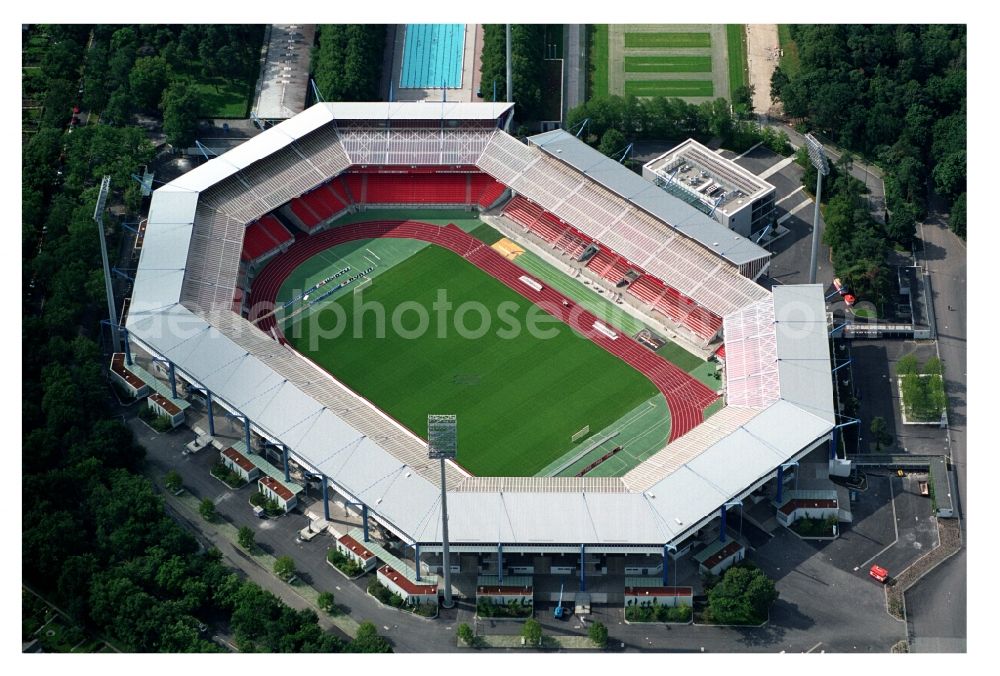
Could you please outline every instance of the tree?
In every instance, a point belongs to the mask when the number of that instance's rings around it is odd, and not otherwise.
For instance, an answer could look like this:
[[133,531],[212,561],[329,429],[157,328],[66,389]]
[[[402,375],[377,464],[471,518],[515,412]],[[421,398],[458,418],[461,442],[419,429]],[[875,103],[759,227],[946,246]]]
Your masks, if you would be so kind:
[[896,370],[898,376],[918,373],[919,369],[919,364],[917,358],[912,353],[903,356],[897,361]]
[[615,128],[610,128],[603,135],[598,149],[601,153],[610,157],[616,153],[621,153],[626,145],[626,140],[623,134]]
[[779,596],[774,584],[758,567],[750,565],[737,565],[726,570],[721,579],[708,593],[708,612],[713,621],[723,624],[756,624],[765,620],[770,606]]
[[590,624],[588,631],[588,636],[593,644],[601,648],[605,648],[608,640],[608,631],[605,625],[598,621]]
[[164,486],[173,493],[179,492],[183,487],[182,479],[179,473],[175,470],[171,470],[165,475],[164,482]]
[[201,101],[198,92],[188,83],[184,81],[176,81],[169,86],[163,96],[162,104],[163,110],[163,130],[167,137],[167,142],[176,147],[185,147],[193,143],[198,131],[198,112],[201,108]]
[[294,561],[291,556],[286,555],[277,558],[273,567],[273,572],[281,579],[287,582],[291,577],[295,575],[296,570]]
[[161,56],[137,58],[129,74],[129,85],[133,96],[139,108],[149,112],[157,110],[170,77],[170,70],[166,60],[162,57]]
[[209,498],[204,498],[199,505],[199,514],[207,521],[214,521],[217,514],[216,507],[213,501]]
[[880,416],[874,416],[871,422],[870,429],[876,444],[876,452],[881,451],[883,445],[888,445],[892,440],[892,436],[888,434],[888,426],[886,420]]
[[130,94],[125,86],[116,89],[110,96],[102,114],[101,120],[115,126],[124,126],[131,123],[134,110],[134,105]]
[[375,627],[371,622],[364,622],[359,625],[355,637],[347,647],[346,652],[357,653],[391,653],[392,649],[387,640],[383,637],[379,636]]
[[964,191],[953,203],[949,217],[949,228],[964,240],[966,237],[966,194]]
[[474,634],[470,626],[466,623],[461,623],[457,629],[457,637],[468,646],[472,646],[475,639]]
[[930,357],[924,365],[922,370],[924,374],[943,376],[943,365],[940,359],[936,357]]
[[333,593],[329,592],[323,592],[318,595],[317,604],[320,609],[328,613],[332,613],[335,607],[335,598]]
[[238,542],[240,546],[249,551],[253,550],[255,543],[255,535],[252,529],[247,526],[241,526],[238,532]]
[[525,623],[522,630],[522,635],[529,644],[534,645],[540,645],[542,637],[542,628],[539,622],[533,619],[528,619]]

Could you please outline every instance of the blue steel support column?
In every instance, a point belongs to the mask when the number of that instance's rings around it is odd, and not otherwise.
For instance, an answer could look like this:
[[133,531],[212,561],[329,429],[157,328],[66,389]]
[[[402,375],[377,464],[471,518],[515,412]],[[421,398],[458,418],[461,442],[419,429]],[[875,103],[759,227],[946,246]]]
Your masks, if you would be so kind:
[[[289,450],[286,445],[282,444],[281,446],[282,452],[283,467],[284,473],[284,477],[286,482],[290,481],[289,464]],[[327,512],[327,520],[329,520],[329,516]]]
[[130,349],[129,340],[129,334],[127,330],[121,328],[121,331],[124,335],[124,342],[123,340],[124,347],[126,364],[130,366],[133,365],[133,361]]
[[503,586],[503,554],[502,543],[498,543],[498,564],[499,584]]
[[[324,517],[325,521],[330,521],[330,514],[329,509],[327,480],[325,475],[320,474],[323,505]],[[287,475],[287,462],[286,464],[286,477]],[[285,457],[287,458],[287,448]]]
[[177,398],[176,383],[175,367],[173,362],[168,362],[168,375],[171,388],[171,394],[173,398]]
[[248,417],[243,416],[244,426],[244,438],[247,454],[252,453],[251,443],[251,439],[250,422]]
[[784,466],[779,466],[777,473],[777,481],[776,502],[779,507],[782,504],[783,490]]
[[206,389],[207,409],[209,432],[211,436],[215,436],[214,412],[212,395],[211,391]]
[[580,591],[586,591],[585,557],[585,545],[581,543],[580,548]]
[[720,506],[720,518],[721,522],[720,527],[720,536],[719,540],[722,544],[726,542],[726,517],[727,509],[726,505]]
[[420,548],[419,543],[415,543],[414,547],[415,579],[417,582],[421,582],[420,571]]
[[363,504],[362,507],[363,531],[363,538],[364,542],[369,542],[369,536],[368,513],[368,508],[366,504]]
[[669,584],[669,565],[668,550],[668,546],[666,543],[663,547],[663,586],[668,588]]

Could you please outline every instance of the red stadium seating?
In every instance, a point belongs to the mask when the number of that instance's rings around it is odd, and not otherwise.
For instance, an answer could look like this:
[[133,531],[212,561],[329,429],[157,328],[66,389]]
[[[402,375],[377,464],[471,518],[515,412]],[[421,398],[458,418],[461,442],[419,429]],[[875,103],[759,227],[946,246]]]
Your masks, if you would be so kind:
[[628,271],[630,267],[627,262],[616,255],[606,248],[602,248],[599,252],[589,259],[586,266],[601,277],[616,284],[623,278]]
[[471,175],[471,194],[474,201],[482,208],[488,208],[498,200],[507,187],[502,183],[485,174],[480,173]]
[[365,204],[449,204],[464,205],[469,203],[467,187],[467,173],[447,173],[431,174],[367,174],[366,179]]
[[296,198],[291,201],[290,208],[294,215],[305,225],[307,229],[311,230],[321,222],[322,218],[316,215],[301,198]]
[[247,226],[244,238],[241,258],[246,261],[253,261],[277,251],[286,243],[292,241],[293,237],[283,225],[273,216],[267,215],[260,220]]
[[628,292],[675,322],[687,327],[704,339],[709,339],[714,336],[722,325],[722,319],[701,307],[692,300],[670,287],[663,285],[659,280],[646,276],[641,276],[628,287]]

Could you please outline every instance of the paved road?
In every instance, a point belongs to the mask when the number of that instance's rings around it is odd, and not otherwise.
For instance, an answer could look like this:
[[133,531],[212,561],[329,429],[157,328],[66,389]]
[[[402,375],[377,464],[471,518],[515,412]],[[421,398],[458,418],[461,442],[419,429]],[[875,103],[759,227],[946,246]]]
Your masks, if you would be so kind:
[[[943,215],[932,211],[926,222],[919,226],[918,234],[923,242],[922,262],[930,274],[935,315],[938,319],[938,349],[944,365],[946,388],[949,399],[949,430],[950,448],[957,486],[956,505],[962,518],[962,535],[967,545],[965,514],[967,458],[966,434],[967,430],[967,245],[946,227]],[[948,651],[965,650],[967,595],[967,573],[965,549],[917,583],[907,594],[907,611],[914,648],[919,651]]]
[[[854,158],[850,174],[863,183],[869,192],[869,200],[877,220],[882,221],[885,207],[884,185],[881,171],[878,167],[866,163],[858,158]],[[787,134],[791,144],[796,149],[805,144],[804,136],[788,125],[780,121],[764,117],[761,122]],[[835,163],[841,156],[841,151],[828,144],[823,144],[828,156]]]
[[565,24],[564,29],[565,43],[563,52],[565,57],[564,66],[565,77],[563,103],[563,119],[565,120],[568,112],[586,101],[587,66],[586,55],[586,24]]
[[906,594],[906,604],[911,640],[910,652],[966,652],[967,622],[966,574],[967,567],[966,550],[962,549],[952,558],[930,573]]

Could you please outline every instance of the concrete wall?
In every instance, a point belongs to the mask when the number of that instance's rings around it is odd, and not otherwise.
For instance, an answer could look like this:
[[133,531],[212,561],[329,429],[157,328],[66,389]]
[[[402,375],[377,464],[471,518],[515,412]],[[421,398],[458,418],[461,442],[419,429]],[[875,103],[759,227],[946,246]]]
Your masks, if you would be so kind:
[[338,540],[335,543],[336,549],[359,565],[367,572],[369,572],[375,568],[378,560],[377,557],[373,556],[366,560],[358,554],[352,550],[345,544]]
[[377,580],[391,591],[399,595],[404,599],[413,604],[422,603],[429,603],[438,604],[438,596],[437,592],[430,594],[417,594],[411,595],[398,585],[386,576],[385,576],[380,569],[377,573]]

